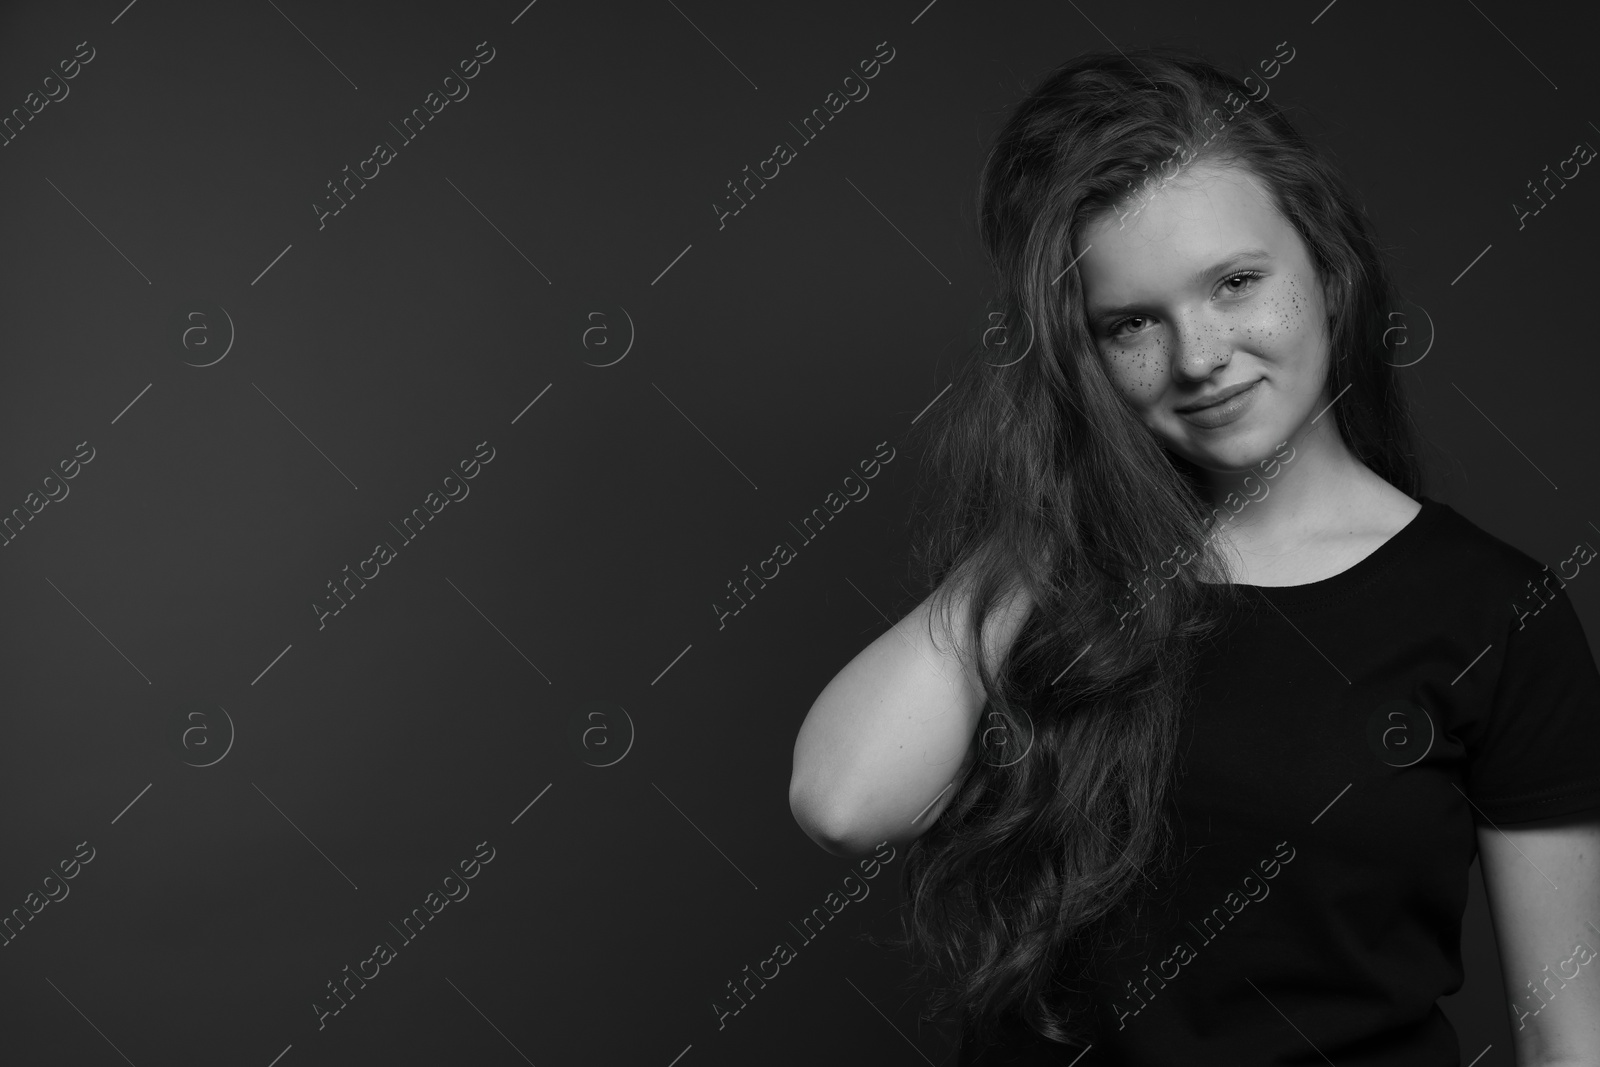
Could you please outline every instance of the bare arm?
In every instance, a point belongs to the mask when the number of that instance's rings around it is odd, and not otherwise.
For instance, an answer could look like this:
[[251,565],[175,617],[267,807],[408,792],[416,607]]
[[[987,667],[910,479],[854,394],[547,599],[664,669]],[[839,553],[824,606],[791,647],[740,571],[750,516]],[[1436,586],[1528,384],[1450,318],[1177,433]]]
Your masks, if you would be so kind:
[[1594,924],[1600,917],[1600,813],[1591,811],[1576,815],[1502,827],[1478,826],[1479,854],[1512,1016],[1512,1034],[1518,1067],[1582,1067],[1600,1062],[1600,932]]
[[[796,740],[790,792],[791,810],[802,829],[819,845],[835,855],[862,855],[881,841],[899,842],[915,838],[936,820],[954,792],[947,789],[974,754],[973,739],[985,699],[971,655],[963,656],[960,631],[968,600],[957,597],[950,618],[954,635],[931,610],[931,596],[852,659],[824,689],[807,714]],[[1028,596],[1014,591],[986,623],[987,660],[993,670],[1010,646],[1032,607]]]

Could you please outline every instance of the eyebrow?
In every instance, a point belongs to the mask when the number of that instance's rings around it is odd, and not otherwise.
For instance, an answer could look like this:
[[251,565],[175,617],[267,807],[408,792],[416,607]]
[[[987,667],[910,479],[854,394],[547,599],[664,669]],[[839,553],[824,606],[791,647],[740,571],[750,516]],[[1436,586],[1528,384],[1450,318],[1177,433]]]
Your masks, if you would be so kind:
[[[1256,248],[1246,248],[1234,252],[1215,264],[1195,273],[1189,280],[1191,285],[1196,285],[1222,272],[1230,270],[1247,261],[1258,260],[1274,261],[1274,257],[1264,249]],[[1142,311],[1149,304],[1137,302],[1096,310],[1092,308],[1087,316],[1095,323]]]

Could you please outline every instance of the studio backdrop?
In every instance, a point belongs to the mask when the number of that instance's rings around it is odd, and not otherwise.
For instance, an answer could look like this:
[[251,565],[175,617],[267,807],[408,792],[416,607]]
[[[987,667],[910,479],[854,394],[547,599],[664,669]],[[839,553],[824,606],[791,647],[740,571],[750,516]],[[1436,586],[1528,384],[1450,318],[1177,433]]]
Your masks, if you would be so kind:
[[[844,664],[922,598],[908,565],[920,426],[965,358],[1025,347],[1025,333],[996,319],[973,212],[977,174],[1006,109],[1052,66],[1081,51],[1176,43],[1260,80],[1340,162],[1377,227],[1409,300],[1392,340],[1427,439],[1430,494],[1551,565],[1599,538],[1594,439],[1593,245],[1600,187],[1585,165],[1600,142],[1589,25],[1573,7],[1537,17],[1504,0],[1193,3],[730,3],[724,0],[390,2],[33,0],[0,9],[0,682],[0,1062],[72,1064],[635,1064],[954,1063],[953,1032],[916,1021],[923,991],[883,939],[898,933],[905,845],[856,861],[825,854],[794,823],[787,797],[795,733],[815,697]],[[1512,1064],[1506,995],[1475,867],[1463,990],[1444,1003],[1476,1067]],[[1591,638],[1600,634],[1600,577],[1568,583]]]

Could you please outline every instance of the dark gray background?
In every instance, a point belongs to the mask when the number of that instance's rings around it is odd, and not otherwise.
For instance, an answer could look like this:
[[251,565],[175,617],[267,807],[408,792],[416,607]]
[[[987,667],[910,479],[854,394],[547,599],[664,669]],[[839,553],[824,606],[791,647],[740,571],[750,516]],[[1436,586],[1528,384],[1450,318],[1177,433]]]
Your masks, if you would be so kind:
[[[10,111],[85,39],[97,55],[0,155],[1,510],[10,510],[85,439],[96,457],[1,553],[0,912],[17,906],[83,840],[97,855],[0,955],[0,1060],[81,1064],[268,1063],[681,1064],[952,1061],[949,1035],[918,1026],[905,963],[857,937],[892,932],[903,854],[722,1031],[710,1006],[851,869],[804,838],[786,806],[793,737],[811,702],[838,669],[920,596],[905,580],[912,426],[983,329],[988,283],[971,221],[974,178],[1003,112],[1044,70],[1081,49],[1187,42],[1243,73],[1287,40],[1296,56],[1271,84],[1346,166],[1434,334],[1427,357],[1407,371],[1431,445],[1432,495],[1551,565],[1594,535],[1592,241],[1600,193],[1587,170],[1519,232],[1512,202],[1597,128],[1590,25],[1562,6],[1462,3],[875,3],[309,3],[305,1],[8,3],[0,17],[0,110]],[[311,605],[484,439],[497,451],[470,489],[320,632]],[[720,631],[712,604],[884,440],[898,451],[870,489]],[[1475,867],[1463,991],[1445,1004],[1479,1067],[1512,1064],[1505,998]],[[711,204],[884,40],[896,51],[869,88],[721,231]],[[323,230],[309,205],[485,39],[496,58]],[[497,858],[321,1032],[311,1005],[483,840]],[[213,367],[179,342],[185,314],[218,305],[233,319],[234,347]],[[618,707],[586,749],[573,742],[592,700]],[[1592,636],[1600,631],[1595,577],[1569,587]]]

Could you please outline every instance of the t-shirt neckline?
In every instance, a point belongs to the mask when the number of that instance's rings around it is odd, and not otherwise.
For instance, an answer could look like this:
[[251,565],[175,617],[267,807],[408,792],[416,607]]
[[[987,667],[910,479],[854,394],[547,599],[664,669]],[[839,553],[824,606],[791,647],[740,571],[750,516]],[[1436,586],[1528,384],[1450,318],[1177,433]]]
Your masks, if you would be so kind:
[[1245,594],[1244,603],[1253,605],[1263,603],[1282,608],[1301,608],[1339,600],[1351,594],[1413,553],[1427,538],[1436,522],[1447,509],[1446,505],[1420,493],[1416,498],[1421,508],[1408,523],[1382,543],[1372,552],[1341,572],[1314,582],[1285,586],[1263,586],[1235,583]]

